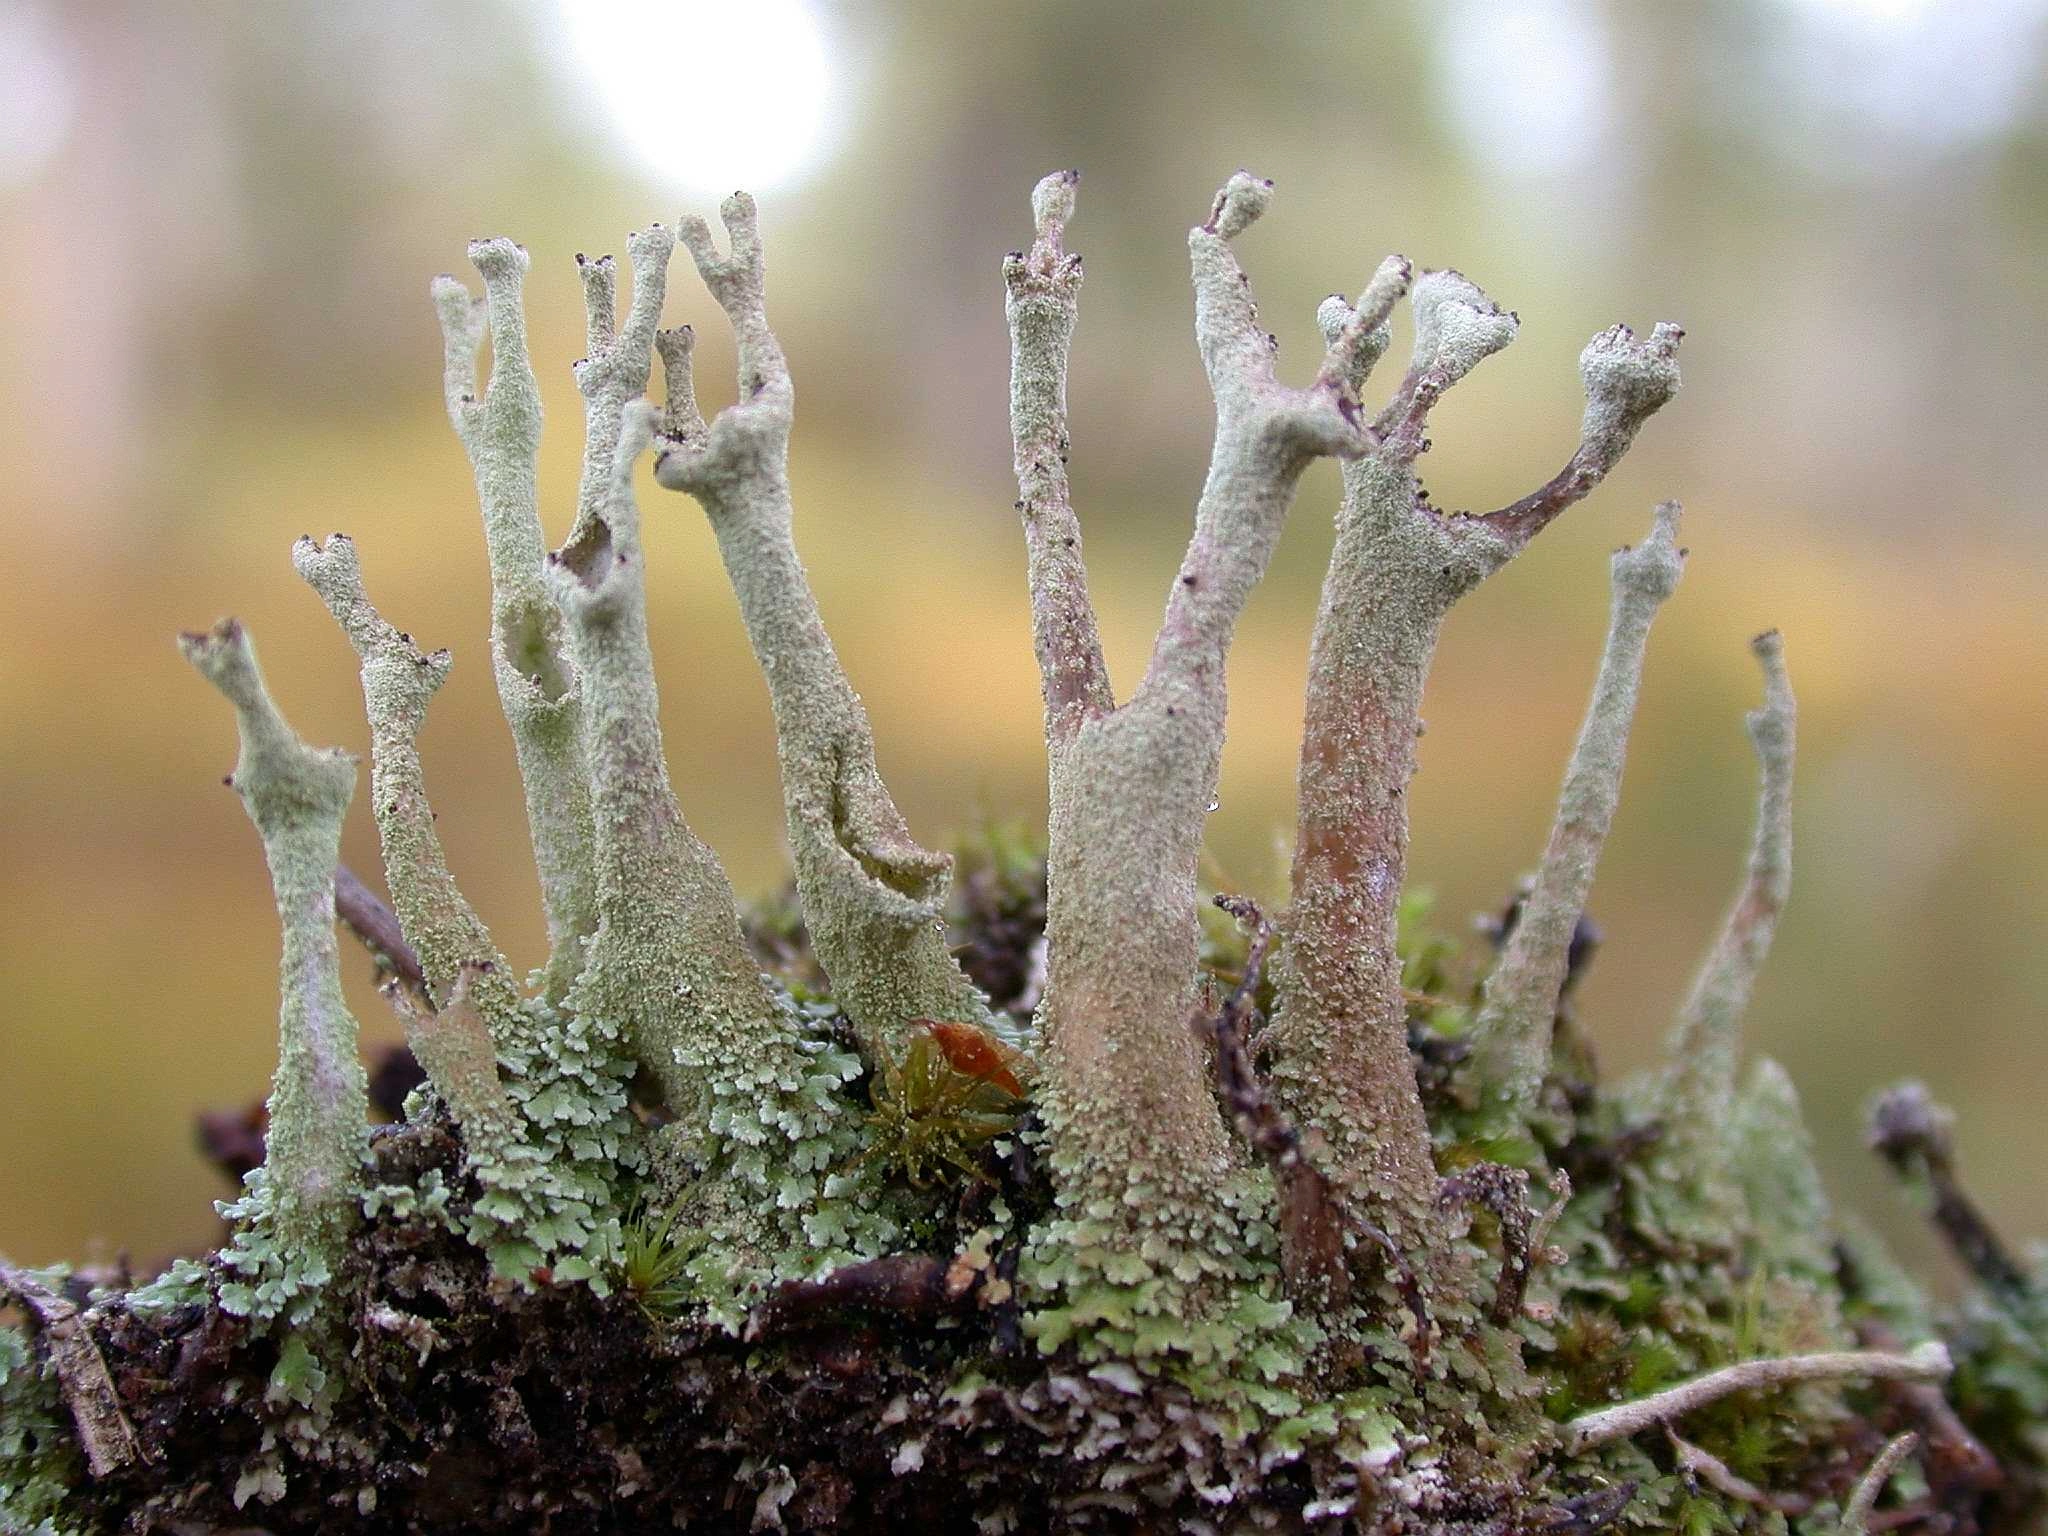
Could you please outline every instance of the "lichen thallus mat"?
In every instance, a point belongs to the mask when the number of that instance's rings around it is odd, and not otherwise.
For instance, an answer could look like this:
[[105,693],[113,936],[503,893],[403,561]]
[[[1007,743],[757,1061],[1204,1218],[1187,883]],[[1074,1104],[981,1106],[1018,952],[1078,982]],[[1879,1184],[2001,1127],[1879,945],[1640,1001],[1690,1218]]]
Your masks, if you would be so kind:
[[[661,1353],[730,1346],[758,1373],[809,1369],[796,1341],[823,1318],[894,1318],[864,1426],[897,1494],[1007,1530],[1046,1521],[1265,1527],[1344,1519],[1386,1530],[1866,1529],[1898,1484],[1953,1513],[2008,1480],[1938,1388],[1954,1369],[1919,1290],[1825,1207],[1789,1081],[1768,1061],[1739,1075],[1739,1021],[1789,889],[1794,702],[1777,634],[1754,639],[1764,700],[1749,722],[1762,773],[1755,842],[1733,906],[1674,1025],[1665,1069],[1616,1092],[1596,1089],[1568,1000],[1654,618],[1684,569],[1674,502],[1612,560],[1612,622],[1551,835],[1481,987],[1459,997],[1455,959],[1405,894],[1408,786],[1429,659],[1448,611],[1600,482],[1678,385],[1678,328],[1605,330],[1584,348],[1582,440],[1560,472],[1484,516],[1435,508],[1416,477],[1432,406],[1519,327],[1466,277],[1387,258],[1353,304],[1333,295],[1317,312],[1327,349],[1305,386],[1283,384],[1233,244],[1267,209],[1271,184],[1239,172],[1189,235],[1199,350],[1217,406],[1212,463],[1144,676],[1118,704],[1104,666],[1068,481],[1067,372],[1082,266],[1063,246],[1078,177],[1061,172],[1034,190],[1035,241],[1003,264],[1012,351],[1011,419],[1052,789],[1045,851],[993,832],[972,846],[965,914],[949,857],[917,843],[879,776],[869,718],[839,665],[791,539],[792,376],[768,316],[754,203],[728,199],[724,253],[700,219],[632,235],[624,319],[611,260],[578,261],[588,306],[585,460],[568,540],[547,552],[536,493],[541,401],[522,326],[526,252],[503,238],[471,245],[485,294],[437,279],[449,415],[474,468],[492,574],[491,662],[522,774],[552,952],[523,986],[454,881],[437,837],[415,738],[451,663],[378,614],[348,538],[301,539],[292,557],[357,651],[372,739],[370,792],[398,934],[350,879],[342,913],[376,945],[425,1079],[400,1130],[372,1136],[336,936],[337,851],[357,764],[299,741],[267,695],[248,634],[232,619],[180,645],[235,709],[242,746],[231,780],[263,840],[283,929],[281,1042],[264,1162],[232,1205],[224,1249],[134,1289],[0,1270],[23,1328],[0,1329],[0,1515],[11,1529],[84,1529],[128,1511],[289,1510],[293,1488],[315,1487],[333,1517],[393,1522],[430,1479],[429,1431],[351,1414],[468,1369],[458,1307],[397,1288],[388,1253],[428,1238],[469,1261],[491,1308],[568,1293]],[[692,832],[663,763],[633,468],[651,446],[657,485],[691,493],[709,518],[772,701],[797,905],[745,918],[715,854]],[[1313,631],[1290,902],[1270,919],[1242,898],[1198,899],[1197,862],[1224,741],[1226,653],[1308,464],[1344,461],[1336,540]],[[162,1475],[177,1421],[142,1402],[133,1340],[191,1336],[203,1316],[261,1377],[207,1411],[246,1424],[231,1487]],[[2041,1281],[1978,1229],[1977,1394],[2037,1456],[2047,1386]],[[678,238],[737,337],[739,398],[707,423],[694,399],[691,329],[657,330]],[[815,1504],[788,1451],[704,1432],[746,1524],[779,1525]],[[1891,1154],[1931,1183],[1953,1229],[1958,1193],[1939,1111],[1909,1093],[1889,1100]],[[503,1488],[530,1517],[654,1496],[630,1427],[603,1426],[619,1476],[601,1489]],[[1376,414],[1359,399],[1403,297],[1414,314],[1413,360]],[[1001,927],[1015,979],[992,998],[959,956]],[[659,355],[666,403],[641,399]]]

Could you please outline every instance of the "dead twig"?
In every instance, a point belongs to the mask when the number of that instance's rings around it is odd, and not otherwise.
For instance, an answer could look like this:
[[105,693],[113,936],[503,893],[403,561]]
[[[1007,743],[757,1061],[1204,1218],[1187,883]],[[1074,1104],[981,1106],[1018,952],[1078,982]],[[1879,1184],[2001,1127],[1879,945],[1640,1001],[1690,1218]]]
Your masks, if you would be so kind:
[[[1879,1384],[1883,1396],[1896,1413],[1917,1427],[1922,1443],[1921,1463],[1936,1505],[1945,1510],[1958,1511],[1976,1507],[1985,1494],[2004,1485],[2006,1477],[1996,1457],[1966,1427],[1939,1387],[1922,1382],[1894,1380]],[[1865,1318],[1855,1324],[1856,1336],[1865,1347],[1885,1351],[1897,1351],[1901,1342],[1894,1330],[1875,1318]]]
[[1198,1014],[1192,1027],[1211,1042],[1220,1097],[1248,1142],[1271,1165],[1281,1184],[1283,1266],[1292,1286],[1339,1300],[1349,1291],[1349,1277],[1344,1261],[1344,1219],[1332,1185],[1306,1158],[1303,1136],[1271,1099],[1256,1072],[1249,1042],[1257,1010],[1256,997],[1274,934],[1258,906],[1243,896],[1217,895],[1213,903],[1245,926],[1251,937],[1240,979],[1215,1014]]
[[1347,1230],[1380,1248],[1387,1256],[1389,1272],[1415,1320],[1416,1332],[1411,1348],[1416,1369],[1421,1370],[1429,1358],[1431,1325],[1420,1280],[1397,1242],[1386,1232],[1345,1205],[1333,1183],[1313,1164],[1313,1137],[1304,1137],[1268,1094],[1254,1067],[1250,1038],[1257,1015],[1257,994],[1275,933],[1256,903],[1241,896],[1217,895],[1214,904],[1238,920],[1252,934],[1243,970],[1235,987],[1214,1015],[1197,1015],[1192,1026],[1211,1043],[1220,1096],[1248,1141],[1272,1166],[1281,1186],[1281,1228],[1283,1268],[1293,1288],[1341,1301],[1351,1286],[1343,1239]]
[[899,1254],[839,1267],[816,1279],[782,1282],[750,1313],[744,1335],[747,1343],[802,1330],[854,1310],[883,1312],[906,1318],[925,1318],[970,1310],[987,1290],[990,1303],[1007,1299],[1008,1286],[991,1276],[989,1263],[964,1254],[948,1260],[930,1255]]
[[63,1398],[71,1414],[92,1476],[105,1477],[132,1463],[150,1460],[121,1407],[118,1394],[104,1361],[76,1305],[42,1283],[27,1271],[0,1263],[0,1293],[17,1299],[35,1318],[41,1338],[56,1369]]
[[1667,1425],[1666,1432],[1682,1471],[1728,1497],[1759,1508],[1792,1516],[1802,1514],[1811,1508],[1811,1500],[1798,1494],[1774,1494],[1741,1477],[1717,1457],[1681,1437]]
[[1517,1532],[1540,1533],[1544,1536],[1582,1536],[1609,1528],[1620,1518],[1638,1490],[1639,1483],[1629,1480],[1568,1499],[1561,1504],[1538,1511],[1514,1528]]
[[1933,1199],[1932,1220],[1962,1264],[1999,1300],[2009,1303],[2024,1294],[2027,1281],[2023,1270],[1961,1184],[1954,1166],[1953,1116],[1919,1082],[1906,1082],[1887,1091],[1876,1103],[1871,1118],[1870,1145],[1904,1177],[1923,1174]]
[[379,970],[405,986],[417,999],[431,1010],[426,978],[418,957],[403,936],[399,921],[393,909],[344,864],[336,868],[335,906],[337,919],[369,950]]

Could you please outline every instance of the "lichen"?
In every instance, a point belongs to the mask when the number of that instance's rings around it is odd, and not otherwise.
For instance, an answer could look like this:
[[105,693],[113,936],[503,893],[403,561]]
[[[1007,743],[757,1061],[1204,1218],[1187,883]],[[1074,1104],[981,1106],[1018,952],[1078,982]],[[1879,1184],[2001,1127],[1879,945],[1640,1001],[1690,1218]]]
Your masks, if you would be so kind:
[[[1078,318],[1077,174],[1056,172],[1032,193],[1033,244],[1005,261],[1013,444],[1048,751],[1047,835],[987,828],[955,858],[919,843],[879,777],[871,724],[827,637],[796,551],[787,465],[795,386],[767,314],[757,211],[743,194],[725,202],[726,252],[695,217],[630,236],[633,297],[622,321],[613,262],[578,258],[588,317],[582,469],[569,539],[547,554],[536,493],[540,403],[520,310],[527,255],[506,239],[472,244],[486,297],[437,279],[448,408],[475,471],[492,573],[492,663],[523,777],[551,955],[523,985],[459,888],[437,836],[415,737],[451,663],[381,616],[344,535],[292,552],[358,654],[389,906],[336,866],[354,764],[300,743],[271,703],[239,624],[185,638],[187,654],[236,706],[243,747],[232,781],[261,833],[284,926],[279,1060],[264,1163],[249,1174],[220,1252],[136,1286],[0,1268],[0,1525],[11,1532],[275,1522],[280,1528],[815,1528],[1308,1529],[1341,1522],[1407,1536],[1578,1530],[1869,1531],[1909,1499],[1960,1517],[2033,1505],[2048,1477],[2048,1262],[2010,1253],[1962,1193],[1945,1115],[1912,1086],[1879,1102],[1876,1143],[1917,1187],[1977,1282],[1952,1318],[1826,1198],[1791,1081],[1769,1061],[1741,1076],[1740,1017],[1789,891],[1793,702],[1776,634],[1763,637],[1758,832],[1741,889],[1655,1073],[1617,1090],[1599,1081],[1572,993],[1595,939],[1586,913],[1656,612],[1679,578],[1675,503],[1615,563],[1611,630],[1547,849],[1484,960],[1442,933],[1407,876],[1407,789],[1431,653],[1450,608],[1600,482],[1677,385],[1677,328],[1604,330],[1584,350],[1580,445],[1537,491],[1478,517],[1432,506],[1416,473],[1433,405],[1520,329],[1470,278],[1391,257],[1317,313],[1326,348],[1305,385],[1284,384],[1236,252],[1274,190],[1240,171],[1188,236],[1197,343],[1218,414],[1209,471],[1143,678],[1118,704],[1104,666],[1068,477],[1067,364]],[[795,890],[746,915],[665,767],[635,467],[652,444],[656,483],[695,495],[715,531],[774,711]],[[1196,881],[1223,746],[1229,644],[1310,462],[1344,460],[1335,542],[1311,643],[1290,906],[1276,915]],[[425,1075],[399,1124],[372,1137],[333,929],[341,889]],[[690,329],[659,326],[679,240],[737,337],[741,398],[707,423],[696,404]],[[1415,316],[1414,356],[1378,412],[1360,399],[1404,296]],[[478,397],[475,354],[490,332],[492,380]],[[667,399],[642,400],[659,354]]]
[[266,1164],[250,1174],[244,1197],[222,1210],[236,1230],[221,1259],[244,1278],[222,1287],[223,1305],[240,1312],[305,1322],[337,1265],[355,1217],[355,1196],[366,1138],[367,1088],[356,1046],[358,1027],[342,996],[335,919],[335,873],[343,821],[355,782],[355,761],[345,752],[312,750],[296,737],[270,700],[246,633],[231,619],[208,632],[183,635],[180,649],[235,708],[242,750],[227,783],[239,794],[262,839],[283,931],[279,1065],[269,1103]]
[[731,240],[730,255],[719,255],[702,220],[685,219],[680,232],[707,287],[727,315],[737,341],[740,400],[707,425],[698,409],[691,369],[694,333],[687,327],[658,333],[668,389],[656,466],[657,483],[695,495],[709,519],[771,698],[790,850],[813,949],[872,1062],[908,1048],[915,1023],[933,1019],[992,1025],[988,1005],[948,951],[939,930],[951,873],[949,859],[916,843],[880,776],[871,724],[831,645],[794,544],[787,460],[795,393],[787,360],[767,320],[765,266],[753,199],[737,193],[720,209]]

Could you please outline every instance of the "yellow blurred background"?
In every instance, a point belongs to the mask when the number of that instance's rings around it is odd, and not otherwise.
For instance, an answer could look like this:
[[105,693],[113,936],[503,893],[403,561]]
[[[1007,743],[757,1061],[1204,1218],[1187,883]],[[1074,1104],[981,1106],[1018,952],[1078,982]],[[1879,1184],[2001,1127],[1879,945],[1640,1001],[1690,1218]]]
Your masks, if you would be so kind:
[[[1442,505],[1498,505],[1547,476],[1574,441],[1577,349],[1612,320],[1683,322],[1687,387],[1604,488],[1456,613],[1437,664],[1413,806],[1416,870],[1448,924],[1496,907],[1538,851],[1605,625],[1605,552],[1643,532],[1654,499],[1682,497],[1693,564],[1655,637],[1627,793],[1593,903],[1608,940],[1581,996],[1610,1072],[1646,1064],[1733,885],[1749,832],[1750,633],[1781,624],[1802,703],[1797,889],[1750,1026],[1800,1083],[1833,1190],[1924,1258],[1929,1247],[1859,1143],[1866,1096],[1911,1072],[1959,1109],[1966,1173],[2015,1237],[2043,1234],[2048,714],[2044,235],[2048,232],[2043,0],[1441,0],[1416,4],[888,3],[404,0],[0,0],[0,712],[0,1248],[19,1261],[161,1256],[209,1242],[221,1183],[194,1148],[193,1112],[260,1096],[274,1060],[275,926],[257,840],[219,778],[234,756],[230,715],[174,653],[171,634],[233,611],[251,625],[279,701],[309,739],[367,748],[352,656],[286,557],[297,533],[351,532],[385,614],[458,660],[423,739],[443,837],[465,886],[517,962],[538,962],[542,939],[517,783],[483,648],[489,593],[468,469],[443,416],[429,281],[486,232],[527,243],[535,350],[550,408],[544,480],[552,534],[566,529],[580,439],[581,305],[571,259],[746,181],[763,199],[778,326],[798,372],[798,540],[906,814],[928,841],[992,813],[1042,814],[1042,751],[1007,440],[1000,253],[1028,238],[1027,190],[1050,168],[1085,170],[1074,244],[1089,266],[1074,368],[1074,476],[1114,668],[1126,687],[1140,665],[1203,473],[1211,413],[1192,345],[1182,233],[1238,164],[1277,178],[1281,198],[1241,249],[1295,377],[1313,367],[1316,300],[1358,286],[1387,250],[1464,270],[1524,318],[1523,338],[1438,411],[1427,478]],[[671,765],[687,813],[750,893],[782,878],[780,814],[766,701],[700,513],[648,484],[650,580]],[[1313,471],[1239,640],[1214,862],[1240,889],[1280,893],[1307,638],[1337,491],[1328,465]],[[699,324],[704,391],[721,401],[730,356],[713,308],[679,256],[667,316]],[[370,1041],[399,1038],[353,953],[348,982]],[[374,878],[375,840],[360,792],[345,856]]]

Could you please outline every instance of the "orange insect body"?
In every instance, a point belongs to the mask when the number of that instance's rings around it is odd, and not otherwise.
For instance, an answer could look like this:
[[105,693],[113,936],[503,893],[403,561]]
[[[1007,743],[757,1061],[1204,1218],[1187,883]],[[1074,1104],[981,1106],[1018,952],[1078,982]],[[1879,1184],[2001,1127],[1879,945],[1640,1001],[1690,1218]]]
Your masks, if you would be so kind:
[[918,1022],[937,1045],[951,1067],[961,1074],[991,1083],[1013,1096],[1022,1097],[1025,1091],[1015,1068],[1023,1062],[1019,1054],[976,1025],[954,1021],[923,1020]]

